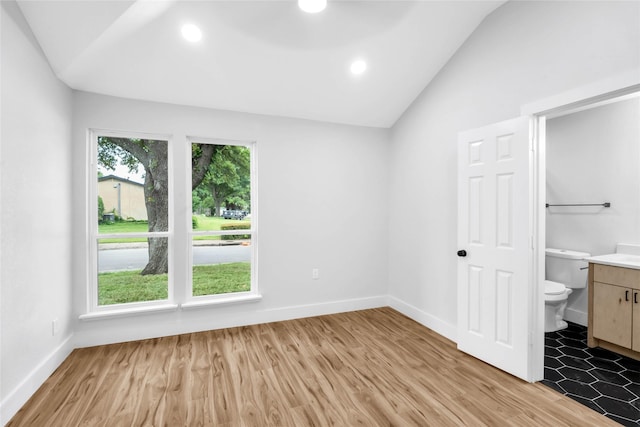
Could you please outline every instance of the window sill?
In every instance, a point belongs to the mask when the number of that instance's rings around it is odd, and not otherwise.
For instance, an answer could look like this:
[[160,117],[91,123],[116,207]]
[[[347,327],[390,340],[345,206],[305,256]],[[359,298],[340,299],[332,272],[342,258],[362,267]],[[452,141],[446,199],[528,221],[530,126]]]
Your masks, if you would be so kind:
[[228,305],[244,303],[251,302],[257,302],[262,299],[262,295],[258,294],[248,294],[250,295],[232,296],[228,296],[221,298],[212,299],[196,300],[181,304],[181,309],[186,310],[204,308],[213,306]]
[[79,320],[86,321],[98,320],[108,318],[126,317],[153,313],[175,311],[177,310],[178,306],[177,304],[160,304],[156,305],[152,305],[140,307],[126,308],[101,311],[92,312],[80,315]]

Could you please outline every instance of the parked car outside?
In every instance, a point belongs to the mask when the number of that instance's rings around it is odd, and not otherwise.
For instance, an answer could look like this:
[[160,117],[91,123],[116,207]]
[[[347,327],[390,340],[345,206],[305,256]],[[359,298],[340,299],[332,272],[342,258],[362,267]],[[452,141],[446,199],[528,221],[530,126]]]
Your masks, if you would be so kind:
[[227,219],[243,220],[247,213],[243,211],[237,210],[225,210],[223,213],[223,219]]

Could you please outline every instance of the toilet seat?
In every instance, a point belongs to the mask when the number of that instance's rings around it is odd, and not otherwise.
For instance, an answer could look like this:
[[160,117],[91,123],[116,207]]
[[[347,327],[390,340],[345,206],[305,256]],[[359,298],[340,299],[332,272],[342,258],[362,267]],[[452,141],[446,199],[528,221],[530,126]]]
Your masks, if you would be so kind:
[[564,293],[566,289],[566,287],[564,284],[547,280],[545,280],[545,295],[559,295]]
[[566,287],[564,284],[556,282],[545,280],[545,303],[554,302],[565,301],[568,297],[568,295],[572,293],[572,289]]

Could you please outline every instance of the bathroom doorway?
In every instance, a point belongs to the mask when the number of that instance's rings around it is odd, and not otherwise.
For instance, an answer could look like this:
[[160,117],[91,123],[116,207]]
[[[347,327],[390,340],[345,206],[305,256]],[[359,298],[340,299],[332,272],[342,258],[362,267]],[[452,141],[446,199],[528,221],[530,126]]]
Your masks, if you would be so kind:
[[[572,250],[598,255],[615,252],[615,245],[620,242],[640,243],[640,92],[636,92],[547,118],[546,129],[546,204],[545,247]],[[567,321],[587,326],[587,288],[578,288],[569,297],[564,317]]]
[[[557,105],[545,111],[529,111],[535,121],[538,198],[534,207],[538,213],[536,233],[537,244],[536,257],[538,293],[544,295],[545,262],[544,249],[550,247],[578,250],[596,255],[615,252],[615,244],[621,242],[638,243],[640,238],[640,89],[636,73],[633,85],[620,82],[607,90],[602,88],[570,102],[553,101]],[[589,407],[623,424],[640,422],[640,413],[635,405],[640,398],[640,363],[598,348],[586,348],[587,302],[588,291],[584,288],[575,290],[569,298],[564,318],[571,323],[567,330],[546,334],[537,332],[534,341],[542,340],[542,346],[534,345],[536,356],[544,358],[545,384]],[[549,205],[586,204],[595,206],[545,206]]]
[[[471,295],[458,299],[458,347],[471,355],[528,381],[541,381],[544,377],[544,358],[545,342],[544,327],[545,299],[544,290],[546,234],[546,130],[547,120],[590,108],[598,104],[609,103],[618,98],[640,92],[640,70],[638,70],[527,105],[521,107],[521,117],[504,122],[528,121],[524,142],[513,147],[508,143],[517,132],[491,134],[486,150],[480,149],[486,138],[474,140],[466,137],[482,131],[489,131],[503,122],[461,132],[458,136],[458,163],[466,167],[458,167],[458,199],[464,201],[469,192],[467,188],[476,182],[463,174],[467,167],[487,166],[482,153],[502,159],[513,159],[511,148],[525,149],[523,167],[518,171],[525,171],[526,186],[517,190],[524,198],[517,205],[527,211],[525,224],[518,224],[518,230],[526,230],[525,238],[518,240],[517,247],[504,247],[511,250],[512,262],[525,262],[525,275],[518,279],[517,284],[526,283],[526,288],[516,296],[525,300],[519,322],[509,322],[507,338],[516,335],[524,339],[517,341],[518,348],[523,351],[519,359],[524,365],[516,370],[509,370],[509,365],[503,362],[497,347],[516,346],[515,341],[501,342],[495,328],[499,313],[510,316],[510,304],[479,304],[491,292],[477,293],[478,285],[485,276],[492,285],[482,289],[492,289],[498,285],[494,267],[485,269],[470,264],[467,247],[475,244],[471,226],[477,223],[465,220],[468,213],[463,202],[458,204],[458,295]],[[489,336],[483,346],[460,346],[462,335],[482,334],[484,330]],[[502,206],[495,203],[496,191],[484,191],[490,186],[478,186],[478,194],[493,198],[487,206]],[[478,316],[473,317],[466,314],[487,313],[489,317],[483,317],[482,330],[474,330]],[[510,264],[499,271],[510,273],[515,271]],[[480,198],[474,196],[466,198],[477,206]],[[510,200],[509,206],[513,205],[513,198],[506,197],[513,193],[506,191],[504,200]],[[493,208],[485,218],[494,218],[493,213],[499,211]],[[499,356],[484,357],[494,349]],[[475,275],[460,274],[466,270],[473,271]],[[505,281],[504,289],[509,289],[509,282]],[[511,302],[513,298],[497,300]],[[499,173],[494,167],[493,173]],[[498,241],[492,238],[492,244]],[[469,281],[469,277],[478,279]]]
[[530,207],[533,219],[531,240],[533,249],[531,258],[532,268],[532,297],[531,314],[533,327],[530,331],[531,357],[529,362],[533,380],[542,380],[544,371],[544,287],[545,265],[547,197],[546,190],[546,127],[548,120],[609,102],[620,97],[640,92],[640,70],[634,70],[563,93],[522,106],[521,115],[531,117],[532,146],[533,186]]
[[[522,107],[522,113],[531,117],[534,124],[534,152],[536,195],[532,208],[535,212],[534,241],[534,286],[538,287],[537,294],[544,300],[545,248],[553,246],[598,254],[613,252],[617,242],[640,241],[640,226],[636,223],[640,210],[640,177],[631,176],[640,169],[640,141],[630,141],[623,129],[611,128],[612,123],[621,127],[640,126],[640,75],[637,71]],[[574,378],[562,378],[561,370],[581,371],[585,378],[603,373],[612,378],[594,378],[598,381],[603,380],[608,391],[614,390],[610,383],[614,380],[624,381],[625,377],[620,375],[628,368],[622,365],[620,372],[583,362],[591,356],[579,357],[581,351],[598,353],[601,349],[569,349],[576,357],[569,357],[553,346],[558,340],[579,345],[578,335],[586,330],[587,318],[587,289],[575,293],[569,302],[565,317],[572,324],[566,333],[572,336],[547,337],[550,353],[559,353],[551,361],[555,368],[548,366],[545,372],[555,384],[566,380],[566,387],[577,386],[576,390],[599,389],[596,381],[585,387]],[[539,316],[538,329],[533,333],[534,370],[543,369],[545,349],[544,318],[544,301],[536,312]],[[557,390],[576,398],[580,402],[608,416],[616,413],[594,401],[598,399],[605,405],[608,397],[604,394],[585,397],[558,386]],[[546,204],[586,203],[597,206],[580,208],[566,207],[550,211]],[[620,405],[623,411],[635,408],[627,399],[627,405]],[[559,358],[582,366],[564,366]],[[610,202],[610,207],[596,205]],[[627,116],[627,123],[618,121]],[[633,369],[640,366],[633,361]],[[639,188],[631,189],[633,183]],[[598,354],[598,360],[605,357]]]

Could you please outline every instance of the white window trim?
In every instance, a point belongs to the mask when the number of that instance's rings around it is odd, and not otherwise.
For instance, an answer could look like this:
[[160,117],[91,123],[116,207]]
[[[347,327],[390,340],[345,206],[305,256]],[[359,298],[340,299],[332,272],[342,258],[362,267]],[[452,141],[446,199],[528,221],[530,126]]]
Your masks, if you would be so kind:
[[180,305],[168,303],[162,304],[154,303],[156,304],[130,307],[127,303],[127,307],[122,307],[126,304],[121,304],[116,306],[122,308],[112,308],[108,310],[104,310],[86,313],[79,316],[79,320],[87,321],[98,320],[108,318],[117,318],[135,316],[145,314],[151,314],[161,312],[177,311]]
[[181,308],[184,310],[188,310],[211,307],[214,306],[223,306],[251,302],[259,302],[262,298],[262,296],[255,292],[249,291],[247,292],[242,292],[216,295],[193,297],[191,301],[181,304]]
[[[86,187],[88,198],[86,209],[86,228],[85,232],[87,248],[86,255],[86,312],[78,317],[81,321],[92,321],[104,319],[136,316],[156,313],[198,309],[235,304],[257,302],[263,298],[258,289],[257,274],[258,257],[257,248],[258,235],[257,230],[258,219],[257,194],[257,145],[255,141],[241,141],[225,139],[200,137],[187,137],[185,147],[188,151],[183,171],[179,170],[168,175],[169,194],[168,220],[169,228],[167,232],[127,233],[127,237],[165,237],[169,239],[169,255],[168,296],[166,300],[148,301],[98,306],[98,240],[103,239],[121,237],[121,234],[98,234],[97,203],[92,202],[98,198],[97,179],[97,136],[104,136],[162,140],[168,142],[168,169],[173,171],[175,143],[173,135],[91,128],[87,130],[88,151],[88,177]],[[243,231],[252,236],[251,249],[251,291],[214,295],[192,296],[192,240],[195,235],[227,235],[238,234],[238,230],[218,231],[193,231],[191,225],[191,215],[187,216],[188,223],[186,237],[187,247],[185,251],[176,251],[175,226],[175,175],[189,172],[186,180],[188,198],[187,203],[191,207],[191,143],[205,143],[223,145],[236,145],[250,147],[250,182],[252,224],[251,229]],[[182,281],[176,279],[175,262],[188,263],[184,297],[176,300],[176,284]],[[183,227],[178,227],[182,235]]]
[[[238,234],[238,230],[218,231],[192,231],[191,215],[188,216],[187,233],[187,258],[188,262],[187,275],[185,283],[185,302],[181,304],[181,308],[188,310],[190,309],[258,301],[262,298],[258,288],[257,273],[258,253],[257,249],[258,243],[257,172],[257,143],[253,141],[244,141],[205,137],[186,136],[187,143],[185,149],[189,151],[185,159],[188,163],[187,170],[192,171],[191,147],[193,143],[202,143],[216,145],[231,145],[248,147],[250,151],[250,187],[251,209],[251,230],[240,230],[245,234],[251,234],[251,276],[250,291],[210,295],[193,296],[193,236],[217,236]],[[188,198],[188,206],[192,206],[191,173],[186,181]]]
[[98,318],[130,316],[136,314],[172,310],[176,310],[178,306],[174,301],[174,275],[173,271],[174,249],[174,238],[173,221],[174,215],[173,174],[169,172],[168,181],[168,232],[137,233],[128,233],[126,237],[168,237],[168,263],[169,267],[168,282],[168,296],[166,300],[159,300],[98,306],[98,240],[108,238],[121,237],[121,234],[98,234],[97,201],[98,197],[97,182],[97,136],[149,139],[167,141],[167,157],[169,171],[173,163],[173,136],[165,134],[159,134],[130,131],[117,131],[94,128],[88,130],[87,138],[89,146],[88,154],[89,176],[87,183],[88,202],[86,208],[87,228],[86,232],[87,240],[87,275],[86,279],[87,287],[86,313],[79,316],[80,320],[93,320]]

